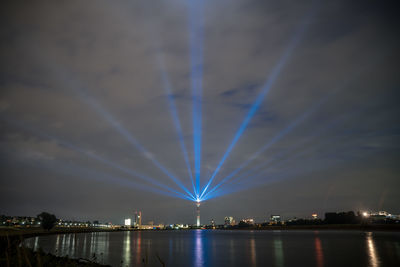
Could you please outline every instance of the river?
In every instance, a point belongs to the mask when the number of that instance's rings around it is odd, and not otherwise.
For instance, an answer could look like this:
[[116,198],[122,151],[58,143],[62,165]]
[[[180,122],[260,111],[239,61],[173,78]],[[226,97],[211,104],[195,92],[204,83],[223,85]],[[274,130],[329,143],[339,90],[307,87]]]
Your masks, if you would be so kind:
[[218,266],[241,267],[266,266],[283,267],[300,266],[333,267],[344,266],[369,266],[373,267],[400,266],[400,233],[396,232],[329,231],[300,231],[295,230],[285,231],[205,230],[180,230],[172,231],[99,232],[76,234],[65,234],[42,236],[30,238],[25,241],[26,246],[36,249],[40,248],[55,255],[89,259],[101,263],[117,266],[162,266],[161,261],[167,266],[192,266],[199,267]]

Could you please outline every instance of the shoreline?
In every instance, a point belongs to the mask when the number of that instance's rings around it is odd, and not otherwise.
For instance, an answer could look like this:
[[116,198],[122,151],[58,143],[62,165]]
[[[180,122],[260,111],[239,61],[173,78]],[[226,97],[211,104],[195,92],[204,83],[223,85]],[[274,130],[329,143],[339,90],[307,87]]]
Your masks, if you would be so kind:
[[337,225],[331,224],[333,225],[324,224],[326,225],[302,225],[280,226],[275,225],[265,226],[259,226],[241,227],[235,226],[224,228],[218,228],[214,229],[210,228],[173,229],[159,229],[155,230],[149,229],[122,229],[90,228],[74,227],[68,228],[60,227],[56,227],[49,231],[34,227],[25,228],[15,227],[0,227],[0,250],[2,250],[10,243],[20,243],[25,239],[39,236],[63,234],[78,234],[82,233],[105,232],[146,231],[152,231],[156,232],[160,231],[177,231],[204,230],[237,231],[249,230],[254,231],[290,231],[295,230],[320,231],[327,231],[331,230],[342,231],[363,231],[396,232],[400,232],[400,224],[387,224],[371,225],[349,224]]
[[235,226],[224,228],[223,227],[214,229],[210,228],[200,228],[178,229],[136,229],[120,228],[116,229],[76,227],[67,228],[61,227],[56,227],[49,231],[34,227],[0,227],[0,239],[7,238],[7,237],[13,239],[17,237],[20,238],[27,238],[45,235],[64,234],[93,233],[91,232],[114,232],[137,231],[152,231],[156,232],[161,231],[171,231],[194,230],[250,230],[262,231],[285,230],[340,230],[379,231],[391,231],[395,232],[400,231],[400,224],[334,224],[323,224],[319,225],[289,225],[291,226],[284,225],[280,226],[276,225],[240,227]]

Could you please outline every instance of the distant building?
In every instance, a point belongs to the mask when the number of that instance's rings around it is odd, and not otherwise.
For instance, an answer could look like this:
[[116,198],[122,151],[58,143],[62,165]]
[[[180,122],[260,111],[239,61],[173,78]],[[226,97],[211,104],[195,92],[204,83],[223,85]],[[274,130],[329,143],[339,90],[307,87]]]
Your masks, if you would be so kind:
[[254,224],[254,219],[252,218],[248,218],[241,220],[241,221],[247,224],[252,225]]
[[233,226],[235,223],[234,219],[232,218],[234,217],[225,217],[224,221],[224,225],[227,226]]
[[129,218],[125,219],[124,224],[125,226],[130,227],[131,225],[131,220],[132,219]]
[[387,213],[389,212],[383,211],[379,211],[371,214],[372,215],[376,215],[388,217],[392,214]]
[[279,215],[271,215],[270,218],[270,224],[280,224],[281,222],[281,216]]
[[133,226],[137,228],[141,228],[142,222],[142,216],[141,211],[135,211],[134,218],[134,224]]
[[319,214],[315,213],[311,215],[313,219],[318,219],[318,215]]
[[159,229],[163,229],[166,227],[162,224],[155,225],[153,222],[153,224],[143,225],[140,226],[139,229],[144,230],[152,230]]
[[382,211],[378,211],[376,212],[364,212],[362,213],[363,217],[369,218],[370,220],[375,221],[380,221],[388,219],[394,220],[398,220],[400,219],[400,215],[395,215],[388,213],[390,212]]

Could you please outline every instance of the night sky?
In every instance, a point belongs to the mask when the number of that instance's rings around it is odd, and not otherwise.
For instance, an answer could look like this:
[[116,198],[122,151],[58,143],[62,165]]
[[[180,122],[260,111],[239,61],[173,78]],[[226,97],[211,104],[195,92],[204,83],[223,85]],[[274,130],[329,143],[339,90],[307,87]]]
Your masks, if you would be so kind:
[[[400,215],[400,176],[399,31],[398,8],[391,1],[347,1],[181,0],[153,0],[146,1],[7,1],[0,10],[0,153],[1,174],[0,185],[0,214],[34,216],[43,211],[54,213],[60,218],[121,223],[136,210],[142,210],[144,223],[151,221],[167,223],[195,223],[195,206],[193,201],[184,198],[184,186],[193,195],[188,165],[195,180],[196,159],[199,165],[201,188],[216,173],[209,190],[241,166],[239,171],[206,197],[201,207],[202,223],[209,223],[212,218],[222,224],[224,216],[253,217],[260,223],[273,214],[281,214],[284,218],[310,216],[314,211],[321,215],[328,211],[384,210]],[[219,171],[214,172],[225,155]],[[181,180],[181,188],[174,180]]]

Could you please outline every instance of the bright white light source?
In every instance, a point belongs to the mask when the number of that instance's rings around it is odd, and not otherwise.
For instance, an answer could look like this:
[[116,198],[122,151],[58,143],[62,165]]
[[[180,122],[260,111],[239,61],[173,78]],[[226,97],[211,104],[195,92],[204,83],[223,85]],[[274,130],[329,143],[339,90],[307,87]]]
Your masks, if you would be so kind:
[[125,226],[131,226],[131,219],[129,218],[127,219],[125,219],[125,224],[124,222]]

